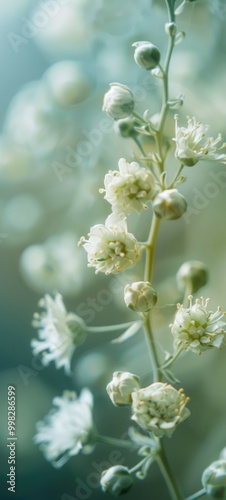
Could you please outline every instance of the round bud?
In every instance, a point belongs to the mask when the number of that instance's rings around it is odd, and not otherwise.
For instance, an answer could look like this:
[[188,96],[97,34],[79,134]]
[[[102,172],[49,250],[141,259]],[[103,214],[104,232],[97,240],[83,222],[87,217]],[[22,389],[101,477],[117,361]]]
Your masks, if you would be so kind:
[[124,292],[124,300],[127,307],[135,311],[143,313],[150,311],[155,305],[157,301],[157,293],[152,286],[150,282],[139,281],[134,283],[130,285],[126,285]]
[[177,273],[176,277],[179,290],[183,291],[188,285],[191,289],[191,293],[195,293],[201,288],[206,285],[208,278],[208,272],[206,267],[203,263],[199,261],[194,260],[190,261],[184,263],[180,268]]
[[177,28],[176,23],[172,22],[168,23],[166,23],[165,26],[165,31],[167,35],[175,37],[177,33]]
[[226,460],[217,460],[204,470],[202,477],[202,483],[207,495],[209,495],[213,498],[224,499],[226,498]]
[[110,116],[116,120],[127,117],[133,113],[134,107],[134,100],[133,95],[130,89],[126,86],[122,85],[118,83],[110,84],[110,89],[104,96],[103,106],[102,109]]
[[124,138],[135,137],[139,134],[138,133],[134,128],[135,124],[136,125],[138,126],[132,117],[127,117],[116,121],[114,125],[115,131],[119,134]]
[[169,220],[174,220],[178,219],[186,212],[187,208],[187,203],[183,195],[180,194],[177,189],[169,189],[159,193],[156,197],[153,202],[153,208],[155,213],[158,218]]
[[100,484],[103,492],[106,492],[116,496],[118,496],[125,493],[129,490],[133,483],[133,478],[129,471],[126,467],[120,465],[116,465],[104,471],[101,476]]
[[112,402],[115,406],[121,406],[130,405],[132,402],[131,393],[135,391],[136,389],[140,389],[140,381],[139,377],[129,372],[122,372],[114,372],[112,381],[107,385],[106,389],[110,398]]
[[139,41],[141,42],[136,42],[132,45],[136,48],[134,54],[134,58],[136,63],[141,67],[144,69],[149,70],[156,68],[159,64],[161,56],[160,52],[156,46],[155,46],[151,43],[147,41]]

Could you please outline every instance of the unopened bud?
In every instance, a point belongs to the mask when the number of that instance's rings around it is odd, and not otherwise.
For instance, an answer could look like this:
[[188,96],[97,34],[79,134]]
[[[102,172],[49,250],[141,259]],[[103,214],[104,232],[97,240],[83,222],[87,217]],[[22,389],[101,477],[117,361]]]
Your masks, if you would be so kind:
[[166,23],[165,26],[165,31],[167,35],[175,37],[177,33],[177,28],[176,23],[172,22],[168,23]]
[[138,133],[134,128],[134,126],[138,126],[139,124],[135,122],[135,120],[131,117],[127,117],[116,121],[114,125],[115,131],[120,134],[123,138],[135,137],[139,134]]
[[158,218],[169,220],[174,220],[178,219],[186,212],[187,208],[187,203],[183,195],[180,194],[177,189],[170,189],[161,192],[156,196],[153,202],[153,208],[155,213]]
[[116,120],[127,117],[133,113],[134,107],[134,100],[133,95],[131,91],[127,86],[117,83],[110,84],[110,89],[104,96],[103,107],[102,109],[110,116]]
[[116,496],[118,496],[125,493],[129,490],[133,483],[133,478],[127,467],[117,465],[110,468],[102,473],[100,482],[103,492],[106,492]]
[[140,42],[135,42],[132,46],[136,47],[134,54],[134,58],[136,63],[141,67],[147,70],[151,70],[155,68],[159,65],[160,60],[161,56],[160,52],[157,47],[152,44],[151,42],[145,41],[138,41]]
[[204,470],[202,477],[202,483],[207,495],[209,495],[213,498],[223,499],[226,498],[226,460],[217,460]]
[[124,299],[127,307],[135,311],[143,313],[148,311],[152,309],[155,305],[157,301],[157,293],[152,286],[150,282],[139,281],[134,283],[130,285],[126,285],[124,292]]
[[177,273],[176,277],[179,290],[183,291],[187,286],[191,288],[190,293],[195,293],[201,288],[206,285],[208,278],[208,272],[206,267],[203,263],[199,261],[194,260],[190,261],[184,263],[180,268]]
[[135,391],[136,389],[140,389],[140,381],[139,377],[129,372],[124,372],[118,371],[120,372],[114,372],[112,381],[107,385],[106,389],[110,398],[112,402],[115,406],[121,406],[130,405],[132,402],[131,393]]

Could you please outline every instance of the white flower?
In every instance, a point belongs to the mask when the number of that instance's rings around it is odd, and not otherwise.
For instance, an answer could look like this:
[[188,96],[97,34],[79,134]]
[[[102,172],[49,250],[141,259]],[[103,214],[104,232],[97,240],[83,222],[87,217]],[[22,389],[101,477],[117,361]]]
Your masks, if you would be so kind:
[[153,433],[156,437],[161,437],[164,435],[170,437],[178,425],[190,415],[190,411],[185,407],[188,400],[182,389],[177,390],[169,384],[157,382],[145,388],[139,390],[132,393],[132,408],[134,412],[131,418],[134,420],[144,429]]
[[140,388],[140,381],[139,377],[129,372],[123,372],[119,371],[113,373],[113,378],[111,382],[107,385],[106,389],[111,400],[115,406],[119,406],[130,405],[132,401],[131,397],[131,393],[136,390]]
[[175,155],[185,166],[194,166],[199,160],[211,160],[226,163],[226,155],[220,152],[226,145],[224,142],[221,146],[218,146],[222,139],[220,133],[217,138],[209,137],[206,134],[209,127],[198,122],[197,122],[195,117],[191,118],[187,117],[188,123],[188,127],[177,127],[178,114],[175,117],[175,128],[176,136],[174,140],[176,141],[176,150]]
[[178,304],[178,310],[174,319],[174,323],[170,325],[172,333],[175,339],[175,346],[177,349],[182,347],[183,349],[190,350],[199,354],[203,351],[211,347],[220,347],[223,341],[225,331],[224,330],[225,322],[220,320],[224,315],[219,306],[215,313],[208,311],[207,307],[209,299],[203,300],[205,298],[197,299],[194,305],[192,301],[193,297],[189,295],[190,304],[190,308],[184,308],[182,304]]
[[78,399],[74,392],[64,391],[63,396],[54,398],[52,403],[56,408],[52,409],[43,421],[37,422],[37,432],[34,438],[35,443],[40,444],[40,448],[43,452],[45,458],[58,468],[65,464],[72,455],[77,455],[81,449],[85,453],[91,452],[93,448],[95,440],[95,432],[92,417],[93,397],[91,393],[88,389],[83,389]]
[[102,272],[107,275],[111,273],[115,274],[123,271],[127,268],[133,266],[141,257],[142,248],[141,247],[134,236],[127,231],[126,219],[117,220],[113,215],[109,216],[104,225],[100,224],[91,227],[88,241],[83,236],[79,243],[85,246],[84,247],[88,255],[88,266],[97,268],[96,269],[95,273]]
[[119,171],[110,171],[106,174],[104,182],[105,188],[105,198],[112,206],[113,213],[114,212],[129,214],[134,211],[140,213],[143,208],[147,208],[147,201],[151,200],[155,194],[155,183],[153,175],[148,169],[139,166],[137,162],[127,163],[125,159],[121,158],[118,163],[119,167]]
[[38,328],[39,340],[32,340],[31,345],[34,355],[38,355],[41,352],[43,356],[42,361],[44,365],[48,365],[51,361],[55,361],[56,367],[59,368],[64,367],[67,374],[70,372],[70,365],[72,356],[77,345],[79,345],[86,338],[86,326],[84,321],[78,315],[71,313],[67,313],[61,296],[58,292],[53,300],[48,294],[40,301],[39,305],[45,309],[45,313],[41,314],[36,313],[34,316],[33,326]]

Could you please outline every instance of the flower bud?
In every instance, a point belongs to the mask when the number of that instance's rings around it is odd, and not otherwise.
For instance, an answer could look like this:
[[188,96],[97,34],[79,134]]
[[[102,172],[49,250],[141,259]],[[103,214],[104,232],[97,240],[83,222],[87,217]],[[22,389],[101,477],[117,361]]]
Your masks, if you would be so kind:
[[166,23],[165,26],[165,31],[167,35],[175,37],[177,33],[177,28],[176,23],[172,22],[168,23]]
[[132,46],[136,47],[134,54],[134,58],[136,63],[141,67],[147,70],[151,70],[155,68],[159,65],[161,55],[160,52],[156,46],[155,46],[151,43],[147,41],[138,41],[140,42],[135,42]]
[[106,492],[116,496],[126,493],[133,484],[133,478],[128,469],[129,468],[120,465],[116,465],[102,472],[100,483],[103,492]]
[[110,84],[110,89],[104,96],[103,107],[103,111],[107,112],[107,114],[116,120],[127,117],[132,114],[134,107],[134,100],[133,95],[131,91],[127,86],[117,83]]
[[177,189],[169,189],[159,193],[156,197],[153,202],[153,208],[155,213],[157,217],[168,220],[175,220],[180,218],[184,214],[187,209],[187,203],[183,195],[180,194]]
[[121,406],[130,405],[132,401],[131,394],[133,392],[137,389],[140,389],[140,381],[139,377],[135,375],[128,372],[124,372],[118,371],[120,372],[114,372],[112,381],[107,385],[106,389],[111,400],[115,406]]
[[213,498],[224,499],[226,498],[226,460],[217,460],[204,470],[202,477],[202,484],[206,492],[206,494],[212,496]]
[[187,286],[191,288],[190,293],[195,293],[201,288],[206,285],[208,277],[208,272],[206,267],[203,263],[199,261],[194,260],[190,261],[184,263],[180,268],[177,273],[176,277],[179,290],[183,291]]
[[135,311],[144,313],[152,309],[155,305],[157,301],[157,293],[153,288],[150,282],[138,281],[140,282],[135,282],[131,285],[126,285],[124,292],[124,299],[127,307]]
[[134,126],[139,126],[139,124],[135,122],[135,120],[131,117],[127,117],[116,121],[114,127],[116,132],[124,138],[135,137],[139,134],[138,133],[134,128]]

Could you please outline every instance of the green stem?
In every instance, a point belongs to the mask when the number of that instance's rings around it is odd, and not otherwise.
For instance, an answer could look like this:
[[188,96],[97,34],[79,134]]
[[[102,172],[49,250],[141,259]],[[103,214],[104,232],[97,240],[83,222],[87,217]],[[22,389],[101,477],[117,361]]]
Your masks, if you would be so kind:
[[114,325],[101,326],[97,326],[87,327],[87,332],[90,333],[108,332],[117,331],[117,330],[127,328],[131,326],[134,322],[133,320],[132,322],[130,322]]
[[130,473],[133,474],[140,470],[143,465],[148,461],[150,460],[150,456],[147,456],[143,459],[137,464],[132,468],[130,469]]
[[190,496],[185,499],[186,500],[196,500],[201,497],[203,497],[206,493],[205,489],[203,489]]
[[173,188],[175,183],[177,180],[180,174],[183,169],[184,165],[182,164],[181,164],[178,169],[171,183],[168,188],[169,189]]
[[120,447],[133,449],[135,447],[134,443],[133,443],[130,441],[114,438],[107,436],[97,435],[96,437],[96,441],[103,444],[107,444]]
[[153,273],[154,257],[155,248],[157,239],[160,222],[160,219],[155,216],[155,213],[153,216],[152,223],[147,243],[146,244],[146,260],[144,277],[144,281],[150,281],[151,283]]
[[174,364],[174,363],[178,358],[183,350],[182,346],[176,353],[173,357],[174,358],[168,359],[170,360],[161,366],[161,370],[165,370],[163,369],[168,368]]
[[172,500],[182,500],[182,497],[179,491],[174,477],[168,462],[163,445],[161,440],[160,443],[160,452],[157,458],[158,463],[163,476],[165,480],[171,495]]
[[151,359],[152,364],[153,376],[153,382],[160,382],[162,379],[162,374],[159,368],[160,364],[158,358],[156,347],[154,339],[150,321],[149,314],[145,314],[144,317],[144,330],[147,343]]
[[133,138],[134,141],[138,147],[143,156],[145,157],[145,153],[141,143],[140,143],[139,139],[135,138]]
[[173,0],[166,0],[166,5],[167,5],[169,21],[172,22],[174,22],[175,21],[174,6],[175,1]]

